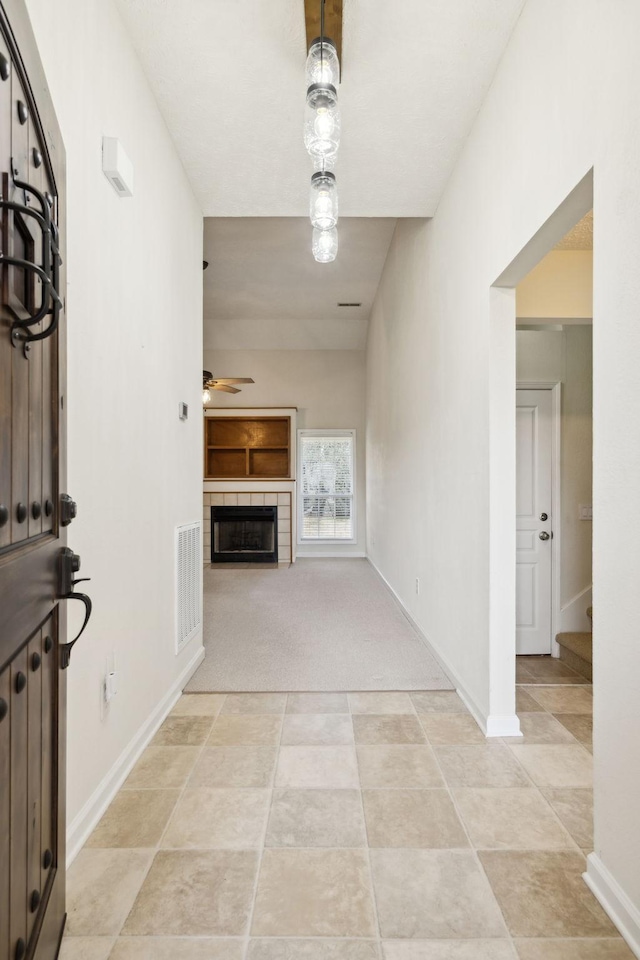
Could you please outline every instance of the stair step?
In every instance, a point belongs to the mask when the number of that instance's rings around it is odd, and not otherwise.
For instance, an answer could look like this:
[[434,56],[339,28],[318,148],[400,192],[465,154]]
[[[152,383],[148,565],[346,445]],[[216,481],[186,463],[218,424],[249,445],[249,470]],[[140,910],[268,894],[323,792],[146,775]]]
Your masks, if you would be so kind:
[[560,659],[588,679],[592,680],[592,634],[587,632],[583,633],[577,632],[559,633],[556,638],[560,648]]
[[557,642],[563,647],[571,651],[588,662],[592,664],[592,634],[589,632],[579,633],[581,632],[566,632],[557,635]]

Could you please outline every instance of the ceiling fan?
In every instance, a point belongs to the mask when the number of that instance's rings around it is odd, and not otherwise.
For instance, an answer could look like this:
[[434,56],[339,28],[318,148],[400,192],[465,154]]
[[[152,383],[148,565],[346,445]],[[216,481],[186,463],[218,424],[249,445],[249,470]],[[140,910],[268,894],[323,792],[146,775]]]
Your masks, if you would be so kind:
[[214,378],[210,371],[203,370],[203,403],[207,403],[211,399],[211,395],[210,391],[216,390],[234,394],[241,392],[238,388],[233,385],[238,384],[254,383],[253,378]]

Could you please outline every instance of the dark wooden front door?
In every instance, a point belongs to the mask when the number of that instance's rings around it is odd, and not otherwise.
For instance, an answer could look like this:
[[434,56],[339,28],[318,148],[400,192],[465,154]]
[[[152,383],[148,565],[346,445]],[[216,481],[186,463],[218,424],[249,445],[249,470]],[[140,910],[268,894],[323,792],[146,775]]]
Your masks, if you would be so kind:
[[23,0],[0,0],[0,232],[1,298],[0,331],[0,960],[52,960],[57,954],[65,917],[65,652],[60,642],[65,638],[65,604],[61,602],[60,572],[67,520],[61,498],[65,487],[65,378],[64,249],[65,173],[64,150]]

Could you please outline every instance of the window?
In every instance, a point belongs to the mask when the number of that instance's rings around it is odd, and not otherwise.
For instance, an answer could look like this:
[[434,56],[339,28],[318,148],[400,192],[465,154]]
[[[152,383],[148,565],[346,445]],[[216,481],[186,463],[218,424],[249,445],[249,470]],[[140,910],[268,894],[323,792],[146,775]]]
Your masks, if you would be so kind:
[[355,430],[299,430],[298,435],[298,539],[300,543],[312,541],[328,541],[353,542],[355,538],[354,490]]

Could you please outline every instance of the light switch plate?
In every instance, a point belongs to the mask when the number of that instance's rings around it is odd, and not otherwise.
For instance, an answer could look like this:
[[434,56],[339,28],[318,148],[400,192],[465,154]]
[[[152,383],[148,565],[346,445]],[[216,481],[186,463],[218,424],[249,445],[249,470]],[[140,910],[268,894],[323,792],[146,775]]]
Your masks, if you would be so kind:
[[579,519],[586,521],[593,521],[593,512],[592,505],[584,505],[582,503],[579,507]]

